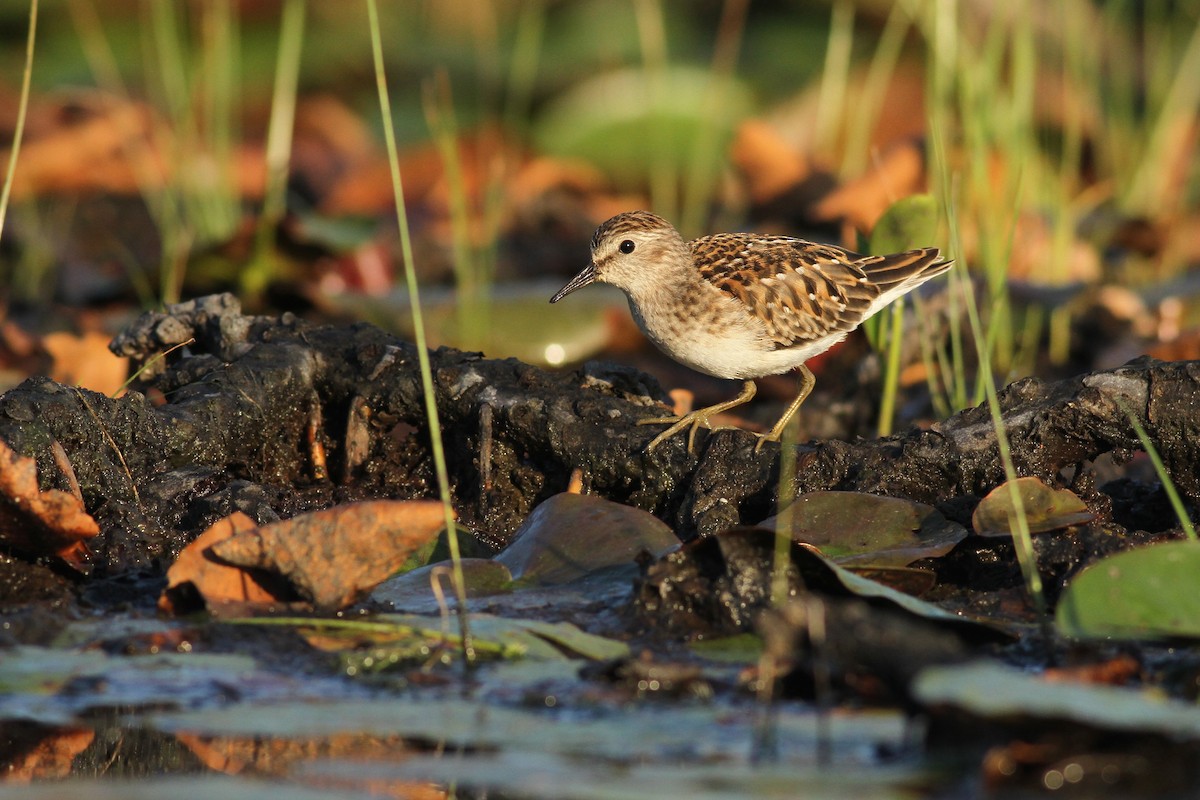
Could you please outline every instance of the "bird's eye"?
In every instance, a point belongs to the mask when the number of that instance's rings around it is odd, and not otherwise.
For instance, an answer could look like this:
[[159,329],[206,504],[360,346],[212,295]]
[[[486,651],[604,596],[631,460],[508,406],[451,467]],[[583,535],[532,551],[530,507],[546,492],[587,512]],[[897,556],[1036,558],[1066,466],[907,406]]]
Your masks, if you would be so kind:
[[628,254],[633,252],[636,246],[634,241],[628,239],[621,242],[619,246],[619,251],[624,254]]

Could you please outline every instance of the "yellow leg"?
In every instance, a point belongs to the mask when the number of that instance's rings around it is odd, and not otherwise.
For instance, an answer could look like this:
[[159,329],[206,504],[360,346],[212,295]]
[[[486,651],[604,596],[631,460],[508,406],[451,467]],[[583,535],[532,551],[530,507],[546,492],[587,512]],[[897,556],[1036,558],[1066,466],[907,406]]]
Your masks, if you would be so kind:
[[815,377],[806,365],[801,365],[798,369],[800,376],[800,387],[796,398],[789,406],[779,420],[767,434],[761,435],[754,451],[759,451],[764,443],[768,441],[776,442],[780,439],[787,424],[813,389],[815,382]]
[[693,451],[694,439],[697,428],[703,426],[707,427],[709,418],[750,401],[756,393],[756,386],[753,380],[746,380],[740,394],[731,400],[678,416],[644,419],[638,421],[638,425],[659,424],[670,424],[671,426],[653,439],[645,449],[649,452],[662,442],[690,426],[688,441],[689,453]]

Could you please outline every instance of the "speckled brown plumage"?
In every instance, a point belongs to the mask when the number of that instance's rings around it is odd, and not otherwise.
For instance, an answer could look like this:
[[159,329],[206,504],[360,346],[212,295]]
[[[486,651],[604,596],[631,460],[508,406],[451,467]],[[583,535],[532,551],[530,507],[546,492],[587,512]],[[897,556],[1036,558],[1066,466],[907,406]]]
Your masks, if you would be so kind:
[[654,343],[675,360],[709,375],[747,380],[742,393],[735,400],[672,419],[673,426],[650,443],[650,449],[684,427],[706,424],[708,417],[748,400],[755,393],[752,379],[798,368],[802,381],[800,394],[777,425],[758,442],[778,440],[785,424],[805,398],[814,380],[803,362],[834,345],[865,320],[892,301],[950,268],[952,262],[940,262],[936,247],[883,256],[865,256],[834,246],[789,237],[725,232],[685,242],[669,222],[645,211],[621,213],[598,226],[591,244],[592,262],[551,299],[551,303],[595,281],[611,283],[624,291],[637,324]]

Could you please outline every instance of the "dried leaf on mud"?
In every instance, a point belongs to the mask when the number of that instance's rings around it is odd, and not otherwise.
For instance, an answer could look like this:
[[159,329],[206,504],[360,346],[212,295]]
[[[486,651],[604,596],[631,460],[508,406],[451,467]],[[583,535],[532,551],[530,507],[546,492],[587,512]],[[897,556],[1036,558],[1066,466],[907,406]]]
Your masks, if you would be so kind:
[[242,512],[237,512],[212,525],[182,551],[167,572],[168,585],[159,599],[157,606],[166,613],[188,613],[196,607],[195,594],[210,608],[227,603],[269,603],[287,598],[278,596],[271,586],[271,581],[252,571],[229,565],[218,559],[212,553],[212,546],[238,534],[258,529],[256,523]]
[[977,535],[986,536],[1010,536],[1016,518],[1010,489],[1015,485],[1020,494],[1030,533],[1042,533],[1085,523],[1093,519],[1094,515],[1077,495],[1066,489],[1056,490],[1035,477],[1023,477],[1001,485],[988,494],[978,505],[972,517],[972,525]]
[[99,534],[99,526],[84,508],[82,500],[69,493],[59,490],[39,491],[36,463],[33,459],[16,454],[5,442],[0,441],[0,544],[35,556],[55,555],[80,568],[90,556],[85,541]]
[[434,501],[370,501],[332,508],[240,533],[212,546],[213,554],[227,563],[245,568],[264,569],[284,577],[301,596],[320,608],[339,608],[349,604],[400,568],[412,552],[435,538],[444,526],[445,519],[441,505]]
[[41,343],[51,355],[54,362],[50,373],[52,378],[64,384],[79,386],[110,396],[122,388],[128,374],[128,360],[115,355],[107,348],[112,336],[100,331],[88,331],[78,335],[66,332],[57,332],[46,335]]

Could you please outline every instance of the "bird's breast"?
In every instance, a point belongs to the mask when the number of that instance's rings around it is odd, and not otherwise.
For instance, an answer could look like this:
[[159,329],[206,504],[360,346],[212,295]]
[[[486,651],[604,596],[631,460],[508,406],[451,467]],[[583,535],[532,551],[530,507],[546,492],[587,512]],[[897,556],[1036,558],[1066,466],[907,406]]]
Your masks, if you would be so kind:
[[645,335],[661,350],[675,360],[697,371],[720,378],[743,379],[785,371],[795,365],[762,371],[764,366],[773,366],[779,357],[762,324],[736,300],[715,294],[710,296],[685,296],[669,302],[650,299],[639,302],[630,296],[629,303],[633,318]]

